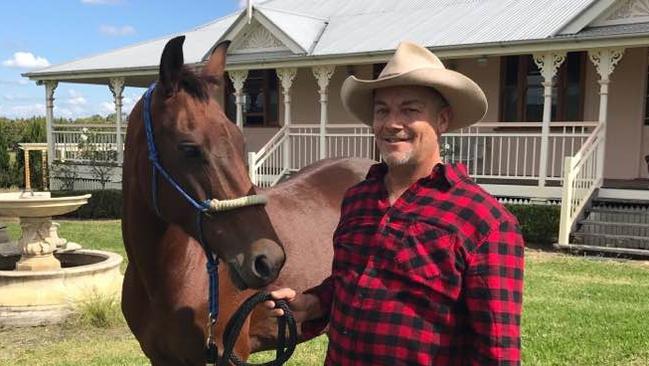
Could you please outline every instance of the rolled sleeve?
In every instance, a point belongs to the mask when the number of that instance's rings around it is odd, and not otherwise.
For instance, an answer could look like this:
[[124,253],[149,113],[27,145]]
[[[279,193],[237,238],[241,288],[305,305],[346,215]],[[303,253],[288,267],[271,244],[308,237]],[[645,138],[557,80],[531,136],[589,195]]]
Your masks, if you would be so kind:
[[334,292],[333,279],[331,276],[324,280],[321,284],[305,291],[304,293],[315,295],[318,299],[324,315],[320,318],[302,323],[302,334],[305,339],[309,339],[317,336],[323,333],[328,325],[329,321]]

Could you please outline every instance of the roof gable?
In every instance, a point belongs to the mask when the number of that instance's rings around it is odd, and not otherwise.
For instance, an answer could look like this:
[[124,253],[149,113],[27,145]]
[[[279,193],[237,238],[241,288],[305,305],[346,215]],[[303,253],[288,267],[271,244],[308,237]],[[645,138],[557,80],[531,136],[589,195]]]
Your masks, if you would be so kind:
[[624,0],[618,2],[589,25],[593,27],[641,23],[649,22],[649,0]]
[[326,21],[312,16],[294,13],[282,10],[253,6],[251,20],[246,12],[242,12],[237,19],[215,44],[227,39],[232,41],[228,53],[234,55],[240,54],[273,53],[291,53],[297,55],[308,55],[313,48],[318,38],[326,26]]

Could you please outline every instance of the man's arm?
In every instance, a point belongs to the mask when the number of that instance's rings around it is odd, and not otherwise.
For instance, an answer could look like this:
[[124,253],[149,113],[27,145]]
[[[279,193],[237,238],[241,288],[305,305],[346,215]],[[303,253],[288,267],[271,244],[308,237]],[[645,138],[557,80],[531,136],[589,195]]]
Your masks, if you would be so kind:
[[470,325],[477,335],[473,343],[472,365],[520,365],[520,330],[522,303],[524,260],[524,243],[515,219],[502,223],[490,233],[484,242],[480,244],[469,260],[469,266],[464,286],[466,303],[469,313]]

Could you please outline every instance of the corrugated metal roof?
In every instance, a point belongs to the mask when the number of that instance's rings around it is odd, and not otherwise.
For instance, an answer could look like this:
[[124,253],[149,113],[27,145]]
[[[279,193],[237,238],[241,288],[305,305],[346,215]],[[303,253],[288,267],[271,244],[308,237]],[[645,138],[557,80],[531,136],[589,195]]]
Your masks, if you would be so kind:
[[303,49],[306,54],[310,54],[319,36],[323,31],[326,25],[326,19],[314,17],[310,15],[297,14],[297,13],[281,10],[267,9],[263,7],[258,7],[259,12],[265,16]]
[[[471,45],[486,43],[544,39],[552,36],[562,26],[594,1],[588,0],[558,1],[554,0],[510,0],[484,1],[443,1],[421,2],[419,9],[403,8],[392,9],[388,7],[369,13],[356,13],[353,8],[350,15],[343,14],[331,16],[328,26],[312,55],[323,55],[365,52],[394,49],[400,40],[408,39],[430,47]],[[290,5],[294,5],[294,0],[271,0],[266,6]],[[376,3],[387,3],[385,0]]]
[[[439,47],[475,45],[564,38],[554,36],[572,20],[590,7],[598,0],[412,0],[266,0],[255,5],[255,9],[279,28],[306,52],[306,56],[327,56],[377,52],[395,49],[400,41],[408,39],[432,48]],[[43,74],[129,69],[154,66],[158,64],[162,49],[167,40],[176,35],[166,37],[37,71],[27,74],[33,77]],[[217,40],[222,37],[239,17],[239,12],[186,32],[185,59],[188,63],[200,62]],[[606,36],[606,30],[586,30],[596,36]],[[245,17],[240,17],[238,21],[245,21]]]

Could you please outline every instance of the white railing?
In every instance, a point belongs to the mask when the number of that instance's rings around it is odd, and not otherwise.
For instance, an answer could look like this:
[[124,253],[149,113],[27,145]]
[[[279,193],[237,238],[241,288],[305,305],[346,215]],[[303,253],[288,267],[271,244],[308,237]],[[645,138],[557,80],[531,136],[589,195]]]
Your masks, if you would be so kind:
[[[492,123],[481,123],[453,132],[442,135],[442,155],[446,161],[464,163],[467,167],[468,173],[474,178],[529,180],[538,180],[540,176],[542,127],[542,123],[526,122],[517,123],[509,122],[496,122]],[[597,125],[597,122],[552,122],[550,126],[547,161],[546,180],[561,180],[563,175],[563,157],[575,154]]]
[[[370,127],[364,125],[354,124],[337,124],[327,126],[325,131],[326,157],[330,158],[353,157],[375,159],[376,155],[374,137]],[[318,125],[291,125],[289,131],[290,141],[291,171],[296,171],[319,160],[320,138],[320,130]]]
[[[95,161],[117,163],[117,138],[115,124],[54,124],[52,133],[54,141],[54,156],[53,160],[59,161],[86,162]],[[84,149],[84,145],[86,151],[89,149],[98,153],[92,155],[84,154]],[[126,125],[122,125],[122,141],[124,141],[126,130]]]
[[603,125],[599,125],[594,131],[578,152],[573,156],[565,157],[561,213],[560,221],[559,244],[565,245],[569,244],[569,236],[576,221],[587,203],[597,188],[601,187],[603,179],[602,165],[600,160],[603,159],[603,152],[605,140],[605,129]]
[[[442,135],[443,158],[450,162],[460,162],[466,165],[470,175],[475,178],[530,180],[540,180],[541,134],[542,124],[533,122],[514,123],[510,122],[479,123],[461,130]],[[559,182],[563,177],[564,157],[573,155],[578,151],[597,125],[597,122],[553,122],[550,126],[545,180]],[[335,124],[327,126],[325,131],[326,157],[356,157],[378,159],[373,133],[370,127],[358,124]],[[278,169],[277,162],[273,164],[272,171],[282,171],[287,166],[293,172],[320,160],[320,129],[318,125],[299,124],[289,126],[288,130],[282,130],[282,134],[288,134],[288,163],[282,162],[283,166]],[[272,159],[264,148],[255,155],[256,162],[255,166],[262,166],[266,159]],[[265,176],[266,172],[256,171],[256,175]],[[272,145],[273,139],[267,146]]]
[[256,152],[249,152],[248,158],[249,170],[249,174],[253,184],[263,187],[269,187],[275,185],[290,169],[289,141],[288,128],[285,126],[276,133],[266,145]]

